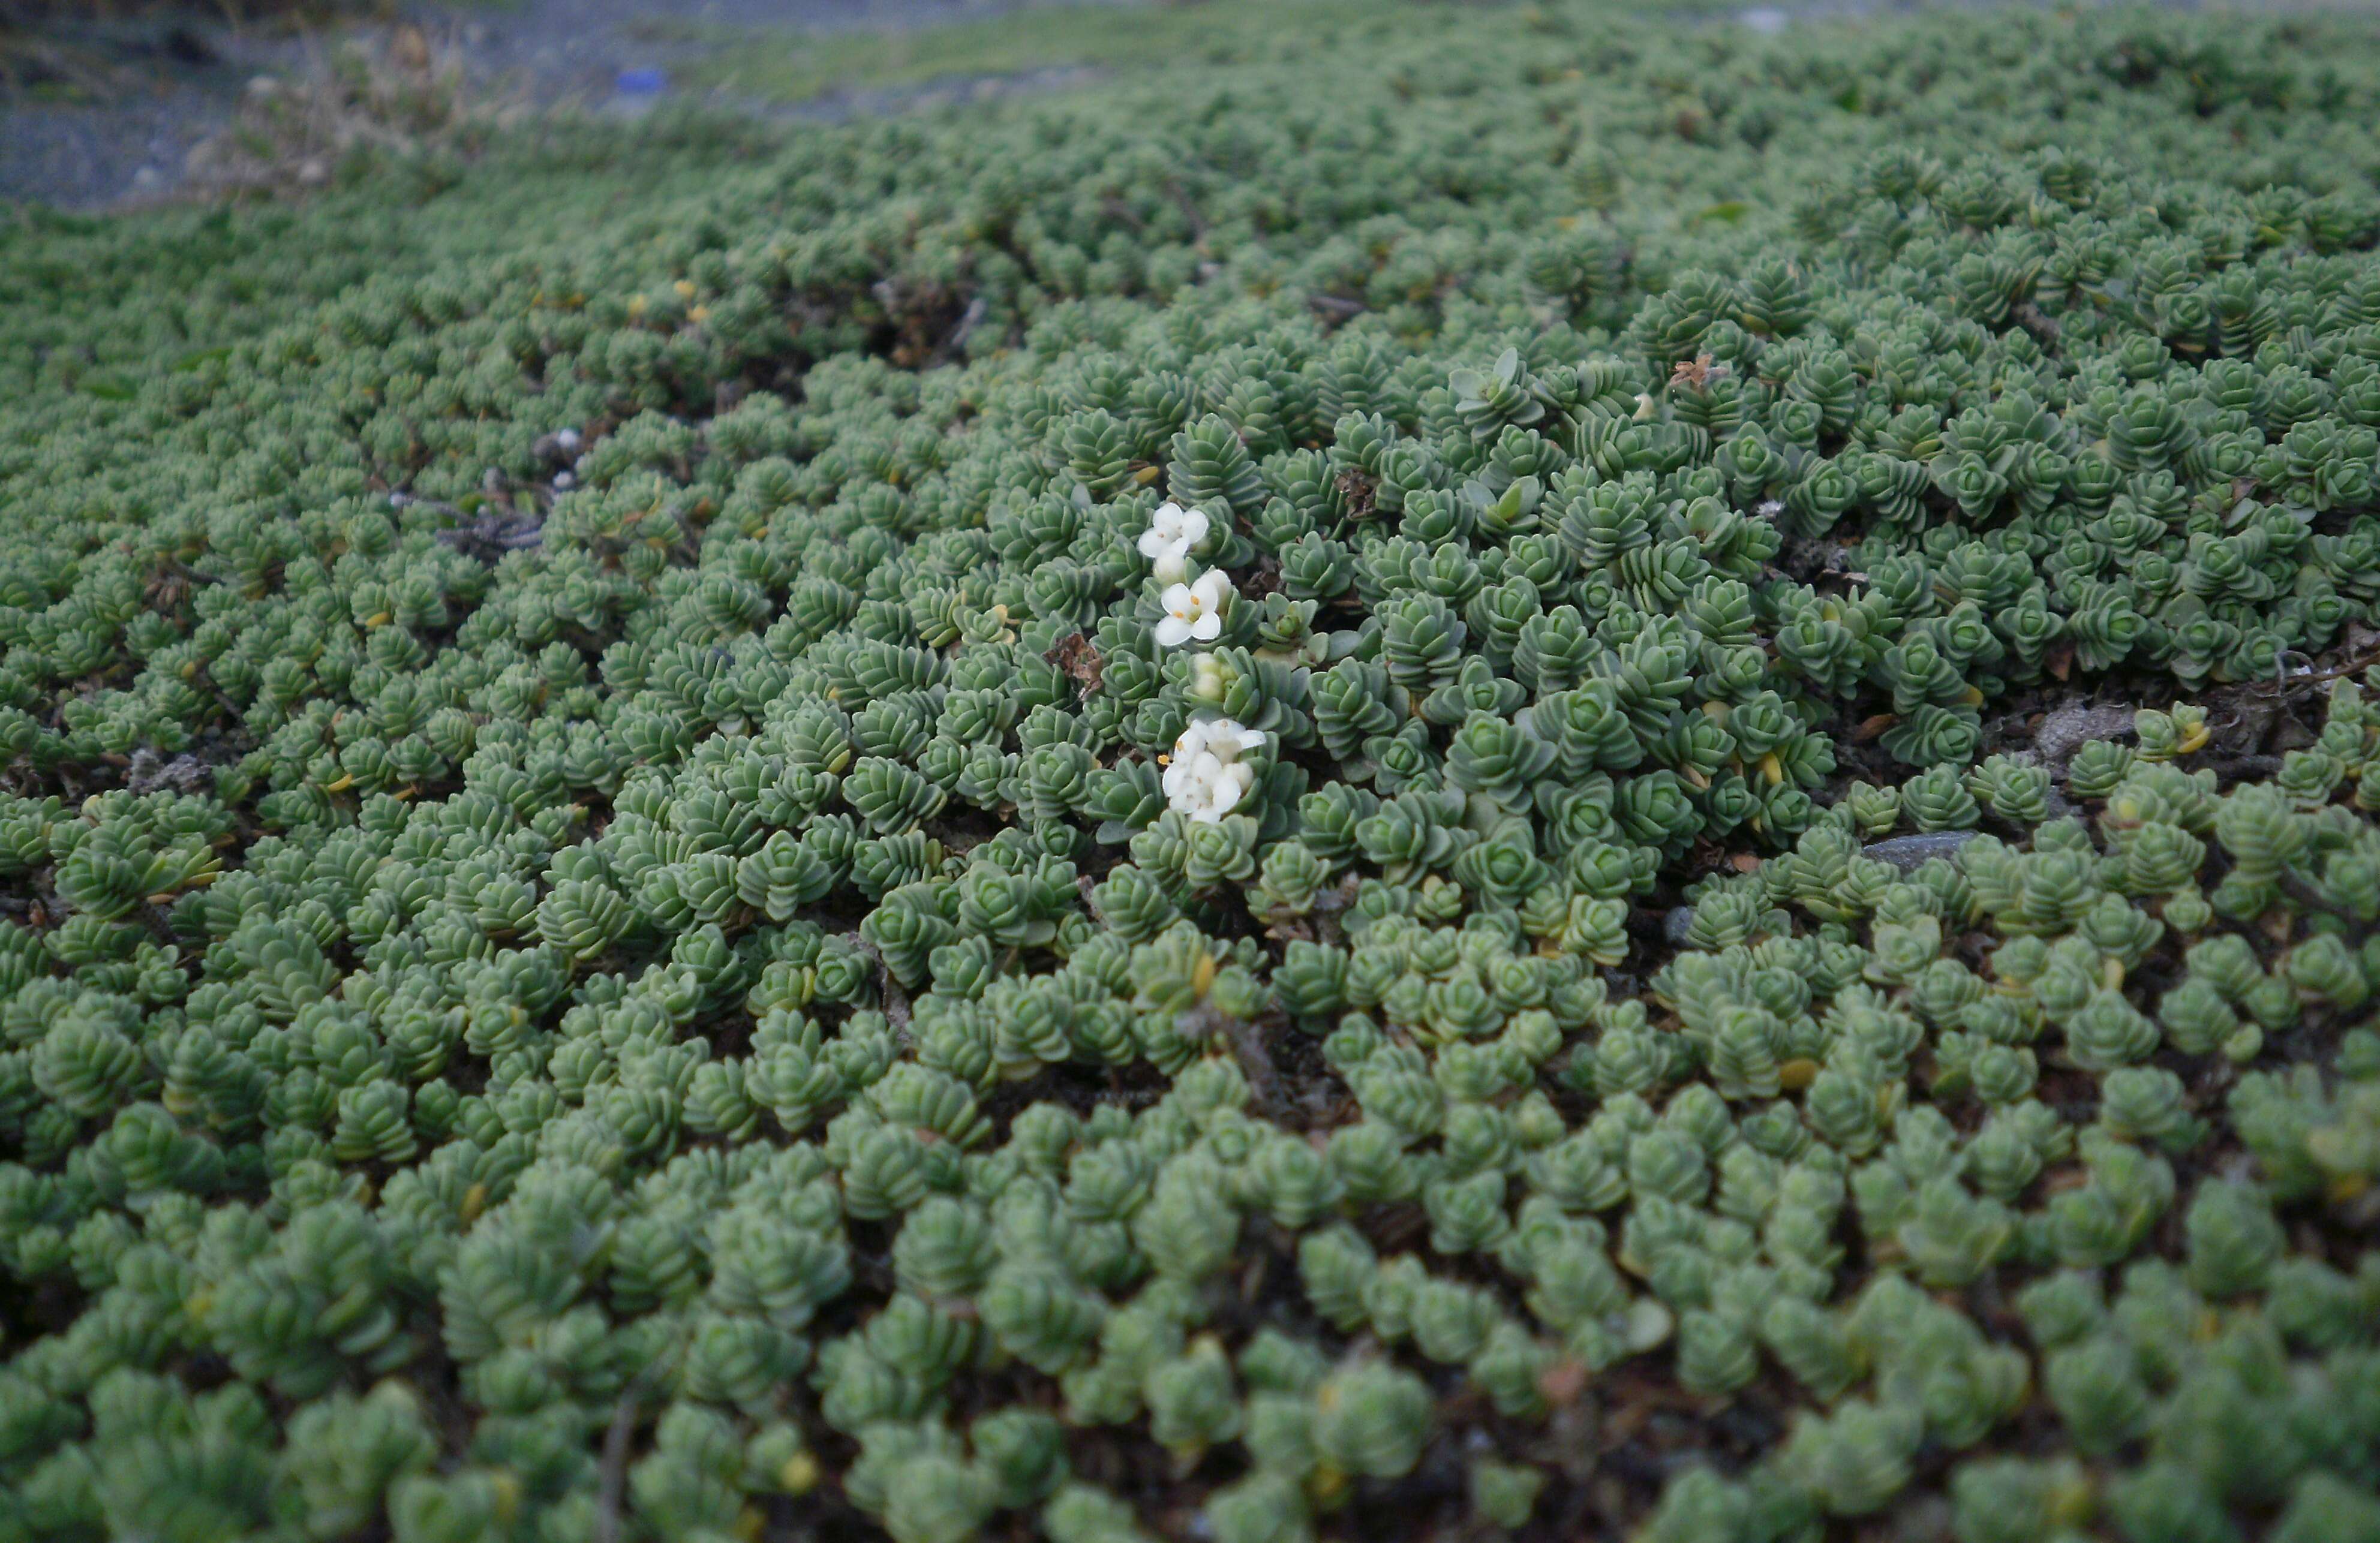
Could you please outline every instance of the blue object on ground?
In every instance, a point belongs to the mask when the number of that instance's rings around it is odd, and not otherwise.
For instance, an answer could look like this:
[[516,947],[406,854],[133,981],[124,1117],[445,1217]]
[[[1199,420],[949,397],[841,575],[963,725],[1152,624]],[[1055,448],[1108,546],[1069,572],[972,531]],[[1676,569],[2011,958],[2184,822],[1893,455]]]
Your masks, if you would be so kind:
[[662,93],[667,87],[667,75],[662,69],[651,67],[638,67],[621,70],[616,77],[615,89],[623,95],[650,95]]

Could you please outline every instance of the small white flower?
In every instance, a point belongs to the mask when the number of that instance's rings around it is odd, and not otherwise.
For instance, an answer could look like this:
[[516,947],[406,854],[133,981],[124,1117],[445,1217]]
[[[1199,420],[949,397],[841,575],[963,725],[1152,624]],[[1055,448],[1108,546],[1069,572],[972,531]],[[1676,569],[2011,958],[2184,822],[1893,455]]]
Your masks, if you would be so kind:
[[1204,541],[1210,529],[1210,518],[1198,508],[1186,508],[1170,502],[1161,505],[1153,513],[1149,529],[1140,539],[1140,549],[1146,554],[1154,555],[1154,547],[1178,544],[1194,547]]
[[1220,636],[1222,625],[1220,612],[1232,591],[1229,577],[1219,569],[1208,569],[1188,583],[1175,582],[1165,591],[1161,601],[1167,614],[1156,625],[1155,637],[1160,647],[1177,647],[1191,641],[1210,642]]
[[1153,574],[1161,583],[1179,584],[1188,577],[1191,551],[1205,540],[1210,528],[1209,518],[1203,511],[1194,508],[1187,509],[1169,502],[1154,512],[1149,529],[1138,538],[1138,551],[1151,561]]
[[1177,776],[1189,776],[1187,768],[1208,753],[1210,731],[1214,721],[1202,719],[1190,722],[1178,737],[1168,760],[1164,779],[1164,786],[1169,794],[1172,791]]
[[1267,740],[1266,731],[1245,728],[1232,719],[1214,719],[1207,723],[1207,748],[1228,764],[1233,763],[1244,754],[1260,748]]
[[1223,662],[1212,654],[1202,654],[1193,657],[1191,696],[1204,700],[1220,701],[1227,688]]

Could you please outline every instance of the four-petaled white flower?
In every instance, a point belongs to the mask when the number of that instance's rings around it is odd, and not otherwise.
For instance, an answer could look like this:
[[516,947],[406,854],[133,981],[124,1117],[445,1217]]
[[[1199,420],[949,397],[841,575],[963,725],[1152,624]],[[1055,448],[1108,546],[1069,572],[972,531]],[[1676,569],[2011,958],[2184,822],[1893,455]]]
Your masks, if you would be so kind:
[[1138,538],[1138,552],[1151,561],[1154,575],[1161,583],[1177,584],[1188,579],[1190,552],[1206,539],[1210,528],[1210,518],[1201,510],[1170,502],[1160,505],[1152,515],[1150,527]]
[[1220,718],[1205,721],[1206,739],[1205,748],[1229,762],[1235,762],[1242,755],[1263,747],[1268,736],[1265,731],[1246,728],[1231,719]]
[[1171,808],[1197,822],[1218,823],[1253,789],[1255,768],[1240,757],[1265,745],[1265,731],[1248,729],[1229,719],[1206,719],[1192,722],[1178,739],[1160,783]]
[[1220,612],[1232,589],[1228,577],[1219,569],[1209,569],[1187,583],[1175,582],[1163,593],[1162,601],[1166,615],[1156,624],[1155,638],[1160,646],[1170,648],[1192,641],[1210,642],[1220,636],[1222,624]]

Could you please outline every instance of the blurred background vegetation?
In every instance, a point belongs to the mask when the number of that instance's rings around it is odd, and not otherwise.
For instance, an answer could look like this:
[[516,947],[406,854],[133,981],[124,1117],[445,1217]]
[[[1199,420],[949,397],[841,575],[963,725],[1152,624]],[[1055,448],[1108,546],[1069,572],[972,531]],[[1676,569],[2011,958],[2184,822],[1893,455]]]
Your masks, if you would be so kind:
[[[322,185],[380,152],[468,153],[493,127],[555,111],[634,116],[661,104],[764,124],[888,111],[1004,91],[1056,90],[1091,79],[1271,57],[1285,50],[1393,29],[1417,7],[1524,6],[1526,0],[0,0],[0,200],[92,212],[176,198],[285,194]],[[1928,0],[1612,0],[1624,16],[1692,16],[1769,31],[1804,17],[1928,9]],[[2349,0],[2276,0],[2290,9]]]
[[0,198],[95,210],[176,196],[292,190],[322,184],[362,152],[465,149],[490,127],[538,111],[638,114],[662,102],[758,119],[838,116],[999,89],[1046,89],[1092,73],[1248,57],[1268,46],[1283,20],[1322,30],[1388,21],[1409,7],[1402,0],[0,0]]

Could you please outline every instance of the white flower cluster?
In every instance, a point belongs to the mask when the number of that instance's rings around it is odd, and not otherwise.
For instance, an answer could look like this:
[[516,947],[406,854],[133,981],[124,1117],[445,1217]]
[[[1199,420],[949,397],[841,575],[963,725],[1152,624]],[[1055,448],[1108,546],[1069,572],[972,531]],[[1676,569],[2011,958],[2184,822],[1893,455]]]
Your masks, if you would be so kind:
[[[1138,539],[1138,551],[1151,562],[1153,576],[1169,586],[1161,599],[1166,614],[1156,624],[1155,638],[1161,648],[1212,642],[1221,634],[1223,610],[1233,593],[1229,577],[1218,567],[1192,574],[1189,555],[1208,538],[1212,523],[1206,512],[1168,502],[1153,512],[1150,528]],[[1254,785],[1256,767],[1239,758],[1264,746],[1267,735],[1223,717],[1192,720],[1177,741],[1161,782],[1170,808],[1198,822],[1217,823],[1239,804]],[[1209,656],[1200,654],[1193,662],[1202,680],[1220,673]]]
[[1231,719],[1208,718],[1191,721],[1178,739],[1161,782],[1170,807],[1200,822],[1217,823],[1238,804],[1254,785],[1255,770],[1241,755],[1262,747],[1267,738],[1263,731],[1245,728]]

